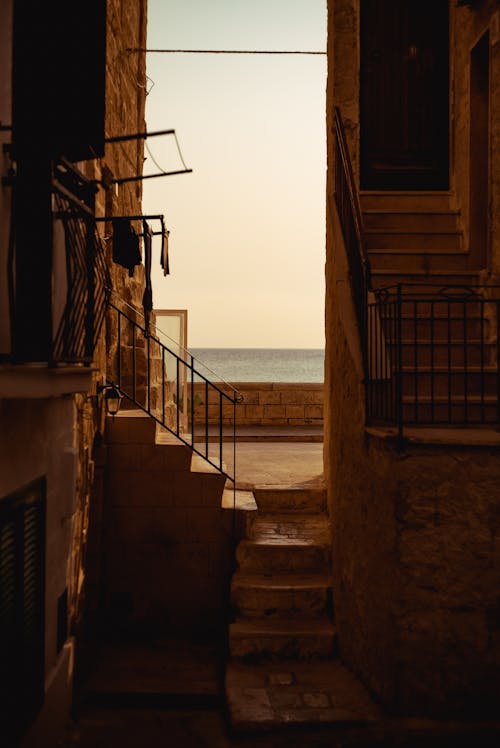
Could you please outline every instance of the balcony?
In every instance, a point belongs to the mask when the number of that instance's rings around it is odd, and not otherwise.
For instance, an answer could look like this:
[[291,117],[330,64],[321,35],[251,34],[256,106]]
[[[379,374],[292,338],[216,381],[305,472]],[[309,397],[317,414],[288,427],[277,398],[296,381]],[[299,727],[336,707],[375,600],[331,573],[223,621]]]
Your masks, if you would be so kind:
[[30,173],[16,175],[12,181],[10,201],[10,230],[5,266],[5,277],[0,279],[8,295],[8,314],[0,331],[0,397],[50,397],[72,392],[88,390],[91,381],[92,363],[106,308],[106,291],[111,285],[103,246],[96,229],[93,186],[74,166],[63,160],[51,163],[50,175],[34,173],[34,178],[28,184]]

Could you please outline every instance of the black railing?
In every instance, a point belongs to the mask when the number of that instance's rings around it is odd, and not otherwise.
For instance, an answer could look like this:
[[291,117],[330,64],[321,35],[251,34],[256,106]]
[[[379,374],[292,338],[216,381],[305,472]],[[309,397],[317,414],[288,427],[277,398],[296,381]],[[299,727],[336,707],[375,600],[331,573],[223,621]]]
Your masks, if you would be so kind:
[[398,285],[376,291],[374,302],[368,305],[367,389],[367,415],[369,423],[396,425],[401,433],[404,425],[497,425],[500,421],[500,288],[475,286],[463,288]]
[[[16,244],[19,216],[14,209],[17,187],[14,180],[10,237],[7,264],[10,329],[10,342],[0,354],[0,360],[11,362],[41,360],[52,366],[64,363],[91,364],[105,315],[107,297],[106,290],[111,284],[104,248],[97,231],[94,213],[95,190],[91,183],[72,165],[61,159],[51,164],[51,181],[48,185],[47,217],[50,230],[46,232],[48,245],[47,260],[48,297],[44,309],[30,307],[31,299],[25,295],[20,301],[16,269],[18,248]],[[34,314],[46,316],[49,321],[40,358],[40,346],[34,345],[34,352],[23,338],[22,355],[19,354],[19,329],[28,328]],[[28,213],[23,220],[31,221]]]
[[366,352],[368,292],[370,288],[370,267],[364,248],[362,216],[357,187],[355,181],[343,122],[340,109],[336,106],[334,122],[335,148],[335,199],[348,260],[353,301],[355,307],[363,353]]
[[[52,353],[52,361],[56,363],[80,362],[91,363],[105,315],[107,298],[106,290],[110,285],[110,277],[103,246],[97,232],[94,217],[72,201],[66,192],[59,191],[57,184],[54,188],[54,201],[56,209],[53,219],[62,226],[62,235],[59,240],[57,232],[54,241],[54,257],[59,252],[61,262],[53,267],[54,285],[54,333]],[[58,293],[61,297],[58,301]]]
[[110,338],[116,342],[109,356],[107,377],[131,403],[150,415],[158,424],[189,447],[227,478],[234,483],[236,470],[236,406],[242,399],[241,394],[230,385],[215,384],[203,374],[203,365],[190,354],[174,344],[165,344],[161,331],[151,332],[155,325],[147,326],[140,314],[129,307],[126,312],[110,301],[108,306],[111,331]]

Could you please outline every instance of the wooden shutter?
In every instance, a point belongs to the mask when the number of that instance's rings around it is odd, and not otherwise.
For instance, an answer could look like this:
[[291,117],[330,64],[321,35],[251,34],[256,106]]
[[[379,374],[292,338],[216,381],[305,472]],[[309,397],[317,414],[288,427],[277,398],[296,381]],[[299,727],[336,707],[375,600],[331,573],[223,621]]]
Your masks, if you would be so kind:
[[43,701],[44,685],[44,587],[45,565],[45,480],[40,480],[4,499],[0,499],[0,733],[14,740],[23,732],[36,715]]

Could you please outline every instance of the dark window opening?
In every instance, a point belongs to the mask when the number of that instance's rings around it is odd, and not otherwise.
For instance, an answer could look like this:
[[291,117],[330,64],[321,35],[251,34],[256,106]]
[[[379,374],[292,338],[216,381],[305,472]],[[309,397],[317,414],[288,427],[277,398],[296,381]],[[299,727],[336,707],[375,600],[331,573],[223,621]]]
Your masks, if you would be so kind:
[[40,479],[0,501],[0,732],[2,744],[9,745],[18,739],[34,719],[43,702],[44,692],[44,590],[45,568],[45,506],[46,486],[45,479]]

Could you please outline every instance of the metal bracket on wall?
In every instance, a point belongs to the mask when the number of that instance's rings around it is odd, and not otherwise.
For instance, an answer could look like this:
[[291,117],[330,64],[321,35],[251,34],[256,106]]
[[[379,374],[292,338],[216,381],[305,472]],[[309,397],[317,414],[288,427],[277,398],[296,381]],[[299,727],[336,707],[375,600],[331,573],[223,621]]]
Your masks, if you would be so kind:
[[[147,179],[181,174],[192,173],[193,169],[183,169],[168,172],[164,171],[148,175],[137,175],[128,177],[112,179],[96,180],[94,183],[105,186],[143,180]],[[145,140],[149,137],[153,137],[167,135],[175,135],[175,129],[164,130],[151,132],[141,132],[132,134],[115,136],[111,137],[105,139],[105,143],[116,143],[141,139]]]

